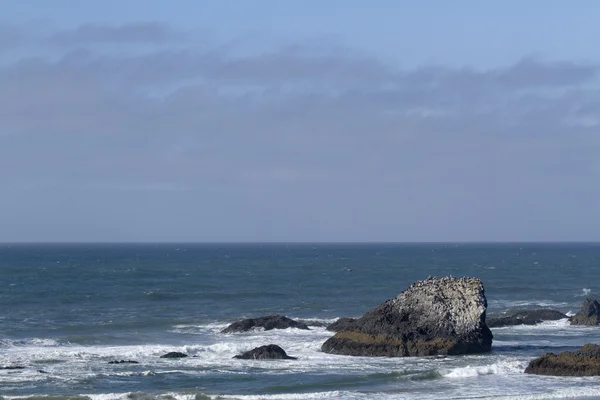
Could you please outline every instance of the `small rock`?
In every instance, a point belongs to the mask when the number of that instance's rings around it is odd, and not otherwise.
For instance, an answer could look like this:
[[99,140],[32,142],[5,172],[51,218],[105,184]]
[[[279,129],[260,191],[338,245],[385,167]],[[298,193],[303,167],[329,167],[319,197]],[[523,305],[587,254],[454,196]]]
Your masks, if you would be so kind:
[[240,355],[233,356],[238,359],[270,360],[283,359],[297,359],[296,357],[292,357],[287,355],[285,351],[278,345],[271,344],[269,345],[261,346],[252,350],[246,352]]
[[[136,364],[140,363],[138,361],[128,360],[115,360],[113,361],[109,361],[109,364]],[[167,357],[161,356],[161,358],[170,358],[172,357]]]
[[264,328],[264,330],[281,329],[294,328],[307,330],[309,329],[307,325],[301,322],[296,321],[284,316],[266,316],[259,318],[251,319],[246,319],[239,321],[233,323],[226,328],[222,330],[222,333],[230,333],[245,332],[255,328]]
[[188,355],[184,353],[178,352],[169,352],[159,357],[162,358],[181,358],[188,357]]
[[1,368],[0,366],[0,370],[16,370],[25,369],[25,367],[21,366],[2,366]]

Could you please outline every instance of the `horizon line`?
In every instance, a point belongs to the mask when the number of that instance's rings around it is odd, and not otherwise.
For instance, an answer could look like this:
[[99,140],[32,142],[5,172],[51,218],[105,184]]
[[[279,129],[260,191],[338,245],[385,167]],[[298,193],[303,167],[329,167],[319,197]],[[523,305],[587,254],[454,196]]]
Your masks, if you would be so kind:
[[460,245],[483,244],[600,244],[599,240],[548,240],[544,241],[536,240],[510,241],[496,240],[484,241],[370,241],[365,241],[11,241],[0,241],[0,245],[168,245],[173,244],[184,245],[318,245],[336,244],[359,245],[367,244],[394,245],[417,245],[421,244],[430,245]]

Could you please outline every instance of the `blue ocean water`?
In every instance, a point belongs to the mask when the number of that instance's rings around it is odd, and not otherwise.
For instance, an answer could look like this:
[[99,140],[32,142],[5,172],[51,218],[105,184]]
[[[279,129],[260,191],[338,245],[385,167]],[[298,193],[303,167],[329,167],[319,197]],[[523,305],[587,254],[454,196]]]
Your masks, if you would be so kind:
[[[141,399],[294,399],[339,398],[345,399],[580,398],[600,396],[600,378],[564,378],[531,376],[521,373],[531,359],[550,351],[572,350],[586,343],[600,343],[600,327],[571,327],[566,320],[543,323],[533,327],[495,328],[492,354],[451,357],[400,358],[365,358],[323,354],[319,347],[332,333],[317,325],[309,330],[256,331],[242,334],[220,334],[221,329],[240,318],[279,314],[326,323],[341,317],[356,317],[404,291],[411,283],[432,276],[476,276],[484,282],[490,314],[514,309],[549,307],[574,314],[585,297],[600,293],[600,244],[120,244],[86,244],[68,245],[0,244],[0,367],[23,367],[19,369],[0,369],[0,396],[4,398],[89,398],[94,400]],[[298,361],[257,361],[235,360],[231,357],[255,346],[277,343]],[[183,359],[163,359],[159,356],[170,351],[182,351],[190,356]],[[139,364],[108,364],[121,359],[134,360]]]

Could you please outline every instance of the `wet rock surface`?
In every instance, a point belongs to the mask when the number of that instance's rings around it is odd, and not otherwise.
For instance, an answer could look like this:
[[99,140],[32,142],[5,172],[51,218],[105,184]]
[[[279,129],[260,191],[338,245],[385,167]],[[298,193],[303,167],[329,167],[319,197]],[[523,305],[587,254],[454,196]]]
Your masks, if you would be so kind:
[[352,330],[352,328],[357,319],[353,318],[349,318],[343,317],[345,318],[340,318],[336,321],[330,324],[326,327],[326,330],[334,332],[338,332],[346,330]]
[[256,348],[239,355],[234,356],[234,358],[239,359],[267,360],[289,359],[292,360],[298,359],[295,357],[288,356],[286,352],[278,345],[271,344]]
[[443,278],[429,278],[414,284],[395,298],[388,301],[354,321],[345,321],[346,325],[322,345],[322,350],[328,353],[359,356],[422,356],[483,353],[491,350],[492,334],[485,322],[487,303],[482,282],[475,278],[461,278],[445,277]]
[[264,328],[264,330],[280,329],[295,328],[308,330],[309,328],[305,323],[294,320],[284,316],[265,316],[265,317],[245,319],[233,323],[226,328],[222,330],[222,333],[232,333],[245,332],[257,328]]
[[548,353],[538,358],[531,361],[524,373],[541,375],[562,376],[596,376],[600,375],[600,345],[594,344],[587,344],[577,351],[573,352],[563,352],[558,354]]
[[[130,360],[112,360],[114,361],[109,361],[108,364],[136,364],[140,363],[138,361]],[[161,357],[164,358],[168,358],[166,357]]]
[[575,316],[572,317],[571,321],[571,325],[598,325],[600,322],[600,304],[596,299],[587,298],[583,303],[580,309]]
[[188,355],[184,353],[178,352],[170,352],[160,356],[160,358],[183,358],[188,357]]

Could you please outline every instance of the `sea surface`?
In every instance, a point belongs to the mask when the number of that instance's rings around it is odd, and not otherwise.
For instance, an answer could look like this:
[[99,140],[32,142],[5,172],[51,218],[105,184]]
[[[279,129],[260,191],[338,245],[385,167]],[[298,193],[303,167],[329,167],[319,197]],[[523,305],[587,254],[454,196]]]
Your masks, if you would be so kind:
[[[279,314],[323,324],[341,317],[357,317],[402,292],[413,282],[432,276],[479,277],[485,285],[489,313],[502,313],[513,309],[550,308],[574,314],[586,297],[600,295],[600,244],[121,244],[86,244],[68,245],[0,244],[0,368],[0,399],[24,398],[113,400],[130,399],[274,399],[525,399],[600,398],[600,377],[583,378],[530,376],[522,373],[530,360],[548,352],[571,351],[587,343],[600,343],[600,327],[570,327],[566,319],[537,325],[494,329],[493,351],[486,355],[401,358],[371,358],[330,355],[320,351],[321,344],[333,334],[318,325],[307,331],[292,329],[230,334],[219,333],[230,323],[243,318]],[[271,361],[236,360],[231,357],[254,347],[274,343],[299,360]],[[159,358],[172,350],[190,355],[182,359]],[[135,360],[139,364],[108,364],[116,360]]]

